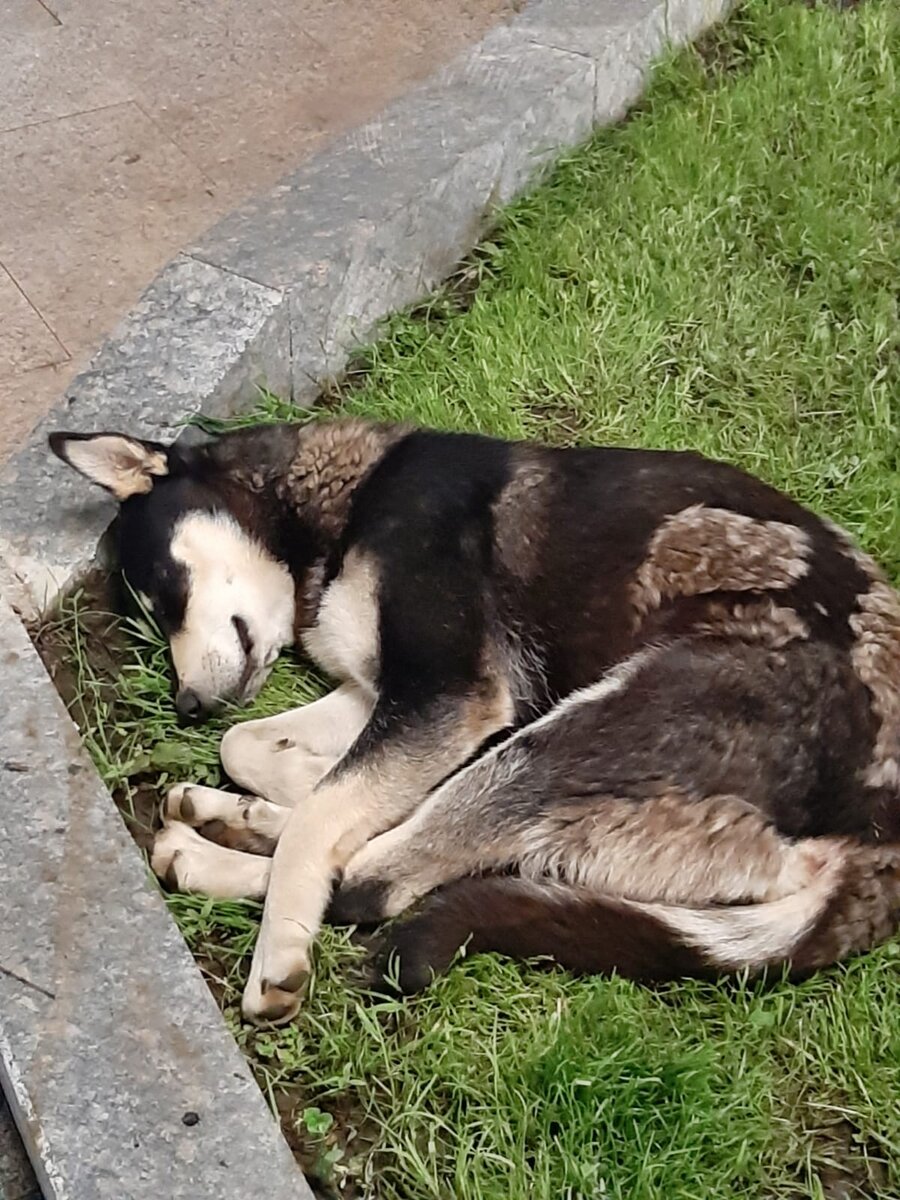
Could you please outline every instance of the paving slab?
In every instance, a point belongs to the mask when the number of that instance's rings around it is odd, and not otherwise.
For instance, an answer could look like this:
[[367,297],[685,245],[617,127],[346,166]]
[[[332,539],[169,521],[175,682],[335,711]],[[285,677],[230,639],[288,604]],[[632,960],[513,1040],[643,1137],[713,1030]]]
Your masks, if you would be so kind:
[[88,31],[55,27],[25,34],[0,27],[0,133],[80,113],[94,111],[132,99],[128,81],[109,69],[107,63],[93,52],[95,37]]
[[59,24],[58,19],[38,0],[0,0],[0,29],[8,36],[19,33],[30,33],[35,31],[54,27]]
[[[216,202],[210,182],[133,101],[88,113],[0,134],[0,260],[62,343],[74,347],[98,343],[137,300],[143,287],[181,247],[187,230],[200,231],[216,216]],[[80,236],[72,238],[71,221],[77,211]]]
[[[301,161],[313,156],[335,131],[335,123],[319,116],[308,92],[299,87],[291,75],[289,84],[268,82],[231,94],[186,106],[172,104],[154,114],[154,120],[212,183],[218,197],[223,189],[229,201],[259,189],[262,180],[276,180]],[[273,111],[278,113],[278,123],[271,121]],[[223,203],[223,211],[232,205]]]
[[39,367],[62,363],[69,357],[65,348],[56,337],[7,271],[0,268],[0,360],[9,363],[15,371],[23,374]]
[[79,367],[87,365],[68,359],[58,364],[37,368],[5,377],[0,376],[0,428],[11,444],[25,444],[34,426],[34,415],[36,411],[50,411],[65,393],[65,389],[78,372]]
[[260,1093],[131,838],[86,755],[78,733],[16,616],[0,597],[0,693],[17,698],[0,712],[0,1001],[0,1075],[47,1200],[130,1200],[152,1196],[175,1200],[244,1200],[264,1193],[269,1200],[292,1200],[311,1195]]

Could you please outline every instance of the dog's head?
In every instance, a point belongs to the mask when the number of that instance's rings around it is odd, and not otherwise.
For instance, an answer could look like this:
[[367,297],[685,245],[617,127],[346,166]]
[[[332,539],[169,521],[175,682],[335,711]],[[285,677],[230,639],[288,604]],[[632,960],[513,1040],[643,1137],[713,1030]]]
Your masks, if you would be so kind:
[[201,720],[223,701],[247,702],[259,691],[281,649],[292,641],[295,605],[295,586],[290,570],[264,542],[260,523],[248,519],[251,508],[241,502],[239,490],[206,447],[169,447],[115,433],[95,434],[53,433],[48,440],[54,453],[76,471],[114,496],[120,506],[117,534],[119,563],[127,584],[156,620],[169,641],[177,684],[176,705],[184,719]]

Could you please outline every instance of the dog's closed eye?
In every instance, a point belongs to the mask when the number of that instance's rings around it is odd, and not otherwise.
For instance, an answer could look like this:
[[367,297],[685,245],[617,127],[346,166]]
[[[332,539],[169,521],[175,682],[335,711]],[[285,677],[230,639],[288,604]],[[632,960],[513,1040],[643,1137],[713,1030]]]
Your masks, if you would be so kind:
[[232,617],[232,623],[237,633],[241,647],[245,655],[249,658],[254,648],[254,644],[246,622],[242,617],[236,615]]

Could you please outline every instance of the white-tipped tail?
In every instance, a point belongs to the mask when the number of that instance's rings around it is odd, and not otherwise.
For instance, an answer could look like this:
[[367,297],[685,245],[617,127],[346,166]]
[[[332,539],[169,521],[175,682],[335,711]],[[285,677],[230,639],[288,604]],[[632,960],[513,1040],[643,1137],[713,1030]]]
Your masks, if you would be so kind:
[[654,904],[641,904],[636,906],[668,928],[680,941],[697,949],[710,965],[726,970],[757,969],[791,960],[792,952],[813,929],[842,885],[845,873],[845,857],[835,845],[834,851],[823,863],[807,887],[775,901],[746,905],[696,909]]

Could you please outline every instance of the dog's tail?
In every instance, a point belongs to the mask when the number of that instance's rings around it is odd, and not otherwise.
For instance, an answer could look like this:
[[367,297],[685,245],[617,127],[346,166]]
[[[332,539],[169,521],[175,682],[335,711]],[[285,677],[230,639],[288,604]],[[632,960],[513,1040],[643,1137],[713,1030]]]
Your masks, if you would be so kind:
[[580,974],[617,974],[640,981],[656,982],[684,977],[712,978],[744,969],[753,974],[787,965],[796,978],[878,944],[900,928],[900,844],[872,847],[822,841],[823,864],[806,887],[786,897],[767,903],[698,908],[639,902],[595,894],[567,884],[508,876],[463,878],[429,897],[418,914],[395,927],[390,946],[397,963],[387,971],[405,994],[419,991],[448,966],[464,945],[469,953],[495,951],[519,959],[545,957]]

